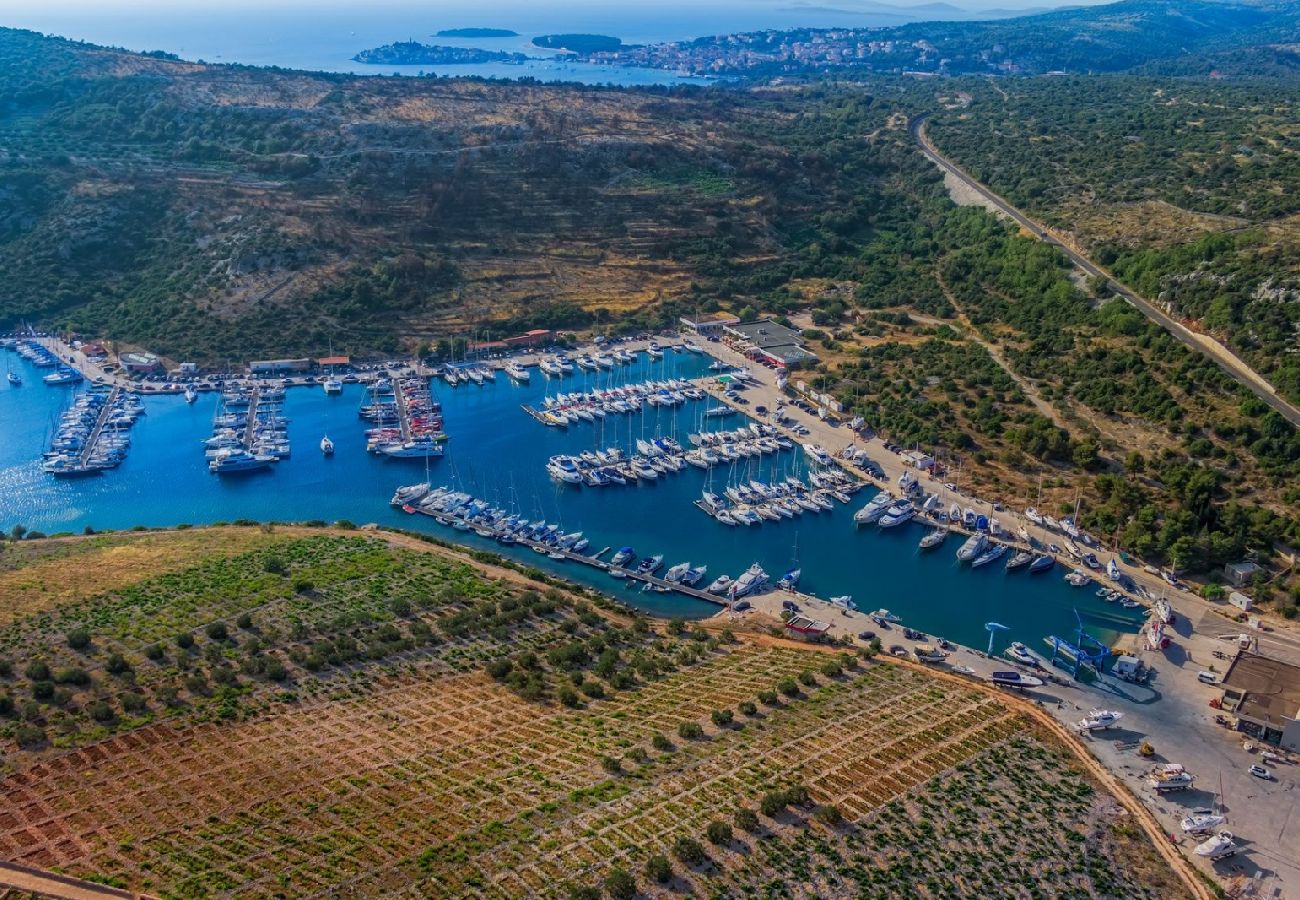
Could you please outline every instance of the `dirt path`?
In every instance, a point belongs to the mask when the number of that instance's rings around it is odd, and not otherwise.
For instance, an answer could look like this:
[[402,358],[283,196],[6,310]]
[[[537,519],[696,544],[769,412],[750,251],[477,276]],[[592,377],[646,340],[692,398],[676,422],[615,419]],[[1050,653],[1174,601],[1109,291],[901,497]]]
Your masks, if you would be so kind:
[[142,898],[146,896],[66,876],[8,862],[0,862],[0,887],[27,892],[37,896],[59,898],[63,900],[103,900],[107,898]]
[[982,346],[1008,375],[1021,389],[1039,412],[1060,427],[1068,430],[1067,424],[1057,410],[1040,395],[1035,385],[1027,379],[1018,374],[1003,355],[1000,348],[983,337],[966,314],[947,285],[937,264],[934,269],[934,276],[945,297],[957,312],[959,320],[967,332],[970,338]]

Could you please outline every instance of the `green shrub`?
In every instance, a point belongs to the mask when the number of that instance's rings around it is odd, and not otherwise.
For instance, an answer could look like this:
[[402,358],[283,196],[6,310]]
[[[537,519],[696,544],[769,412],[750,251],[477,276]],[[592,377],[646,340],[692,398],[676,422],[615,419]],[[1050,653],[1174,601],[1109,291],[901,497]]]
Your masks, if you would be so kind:
[[673,855],[688,866],[699,866],[706,862],[708,858],[704,848],[699,842],[683,835],[675,841],[673,847]]
[[190,649],[194,644],[194,639],[192,634],[188,632],[177,634],[175,642],[180,649]]
[[42,660],[34,660],[26,666],[24,673],[29,680],[34,681],[48,680],[52,677],[49,665]]
[[810,670],[805,670],[799,674],[799,681],[804,685],[810,687],[815,687],[818,683],[815,674]]
[[647,861],[645,869],[646,877],[660,884],[664,884],[670,881],[674,875],[671,864],[667,857],[659,853],[650,857]]
[[614,868],[605,880],[605,888],[610,897],[616,900],[633,900],[637,894],[637,886],[631,875],[621,868]]
[[236,626],[243,630],[251,630],[254,625],[252,614],[245,612],[239,615],[236,620]]
[[145,651],[147,657],[152,661],[159,662],[165,660],[165,649],[160,643],[155,643],[148,646]]
[[580,700],[578,693],[569,687],[563,687],[558,693],[558,700],[565,706],[571,708],[575,708],[579,706]]
[[502,658],[491,661],[487,664],[486,669],[487,673],[493,678],[498,680],[502,680],[509,674],[513,667],[513,665],[509,659]]
[[611,774],[621,774],[623,770],[621,760],[615,757],[608,755],[604,755],[601,760],[602,768],[607,772]]
[[789,676],[784,676],[777,684],[777,689],[782,693],[788,696],[793,697],[798,696],[800,692],[799,686],[795,679]]
[[757,706],[751,701],[743,701],[738,704],[739,711],[744,715],[749,716],[753,716],[757,714]]
[[708,825],[706,829],[706,835],[709,841],[714,844],[720,846],[725,846],[731,843],[733,839],[733,831],[731,825],[719,820],[715,820]]
[[729,709],[714,709],[711,714],[711,719],[716,726],[723,728],[730,726],[734,720],[734,713]]
[[779,702],[778,697],[775,691],[765,690],[758,693],[759,701],[768,706],[776,706]]
[[105,723],[113,721],[116,717],[112,707],[105,701],[101,700],[91,701],[86,708],[88,713],[96,722]]
[[55,688],[54,682],[48,681],[37,681],[32,684],[32,694],[35,699],[43,701],[48,701],[53,697]]
[[54,680],[60,684],[69,684],[81,686],[88,685],[91,680],[89,675],[85,670],[78,667],[62,667],[55,673]]
[[120,653],[113,653],[109,657],[105,664],[105,668],[110,674],[119,675],[129,672],[132,668],[127,660]]
[[569,896],[570,900],[600,900],[601,896],[601,892],[596,888],[588,886],[575,886],[570,889]]
[[124,695],[121,699],[121,703],[124,711],[131,713],[139,713],[144,711],[148,708],[147,699],[141,694],[132,692]]
[[90,646],[91,638],[90,632],[83,628],[77,628],[68,632],[66,636],[66,640],[69,647],[78,651],[84,650]]
[[651,740],[652,746],[657,750],[664,752],[671,752],[675,750],[675,745],[666,736],[661,733],[656,733]]
[[15,714],[16,708],[15,703],[12,697],[8,695],[0,695],[0,717],[10,718]]
[[785,792],[780,790],[767,792],[762,798],[760,802],[760,810],[764,816],[774,817],[784,810],[788,804]]
[[698,723],[692,722],[684,722],[679,725],[678,732],[680,737],[687,740],[694,740],[703,737],[703,729]]
[[817,821],[829,826],[837,826],[843,823],[843,817],[841,812],[836,806],[829,804],[817,805],[813,812],[813,816]]
[[736,811],[734,818],[735,826],[747,832],[754,833],[760,828],[760,822],[756,813],[748,808],[742,807]]
[[315,589],[315,585],[311,580],[304,578],[298,578],[293,581],[293,590],[298,594],[309,594]]
[[206,627],[205,632],[209,639],[220,642],[228,640],[229,635],[226,625],[221,621],[211,623]]
[[21,749],[33,749],[45,743],[46,737],[44,730],[37,726],[30,724],[19,725],[14,734],[14,740]]

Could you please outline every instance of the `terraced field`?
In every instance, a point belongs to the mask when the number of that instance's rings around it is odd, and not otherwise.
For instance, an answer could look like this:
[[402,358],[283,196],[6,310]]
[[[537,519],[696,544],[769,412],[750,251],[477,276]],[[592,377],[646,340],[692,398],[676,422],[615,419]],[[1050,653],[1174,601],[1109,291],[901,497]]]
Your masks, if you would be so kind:
[[[1000,895],[1179,896],[1178,883],[1157,866],[1155,850],[1107,796],[1021,711],[981,688],[895,664],[677,626],[655,629],[552,590],[543,597],[514,582],[471,575],[441,553],[394,549],[380,538],[321,534],[251,551],[235,563],[257,584],[226,591],[230,563],[209,562],[72,606],[45,624],[97,621],[96,649],[83,651],[92,675],[61,712],[39,702],[35,711],[55,720],[110,694],[116,675],[96,666],[112,640],[147,685],[166,667],[201,668],[220,640],[160,665],[134,655],[130,636],[251,611],[262,637],[261,653],[282,659],[287,671],[280,680],[240,670],[238,716],[194,715],[208,707],[198,696],[173,706],[151,700],[149,715],[68,750],[6,747],[10,773],[0,781],[0,857],[165,896],[466,896],[629,896],[628,890],[726,895]],[[369,610],[374,622],[348,626],[367,647],[367,628],[397,623],[407,635],[429,626],[432,637],[392,655],[369,654],[314,669],[296,664],[290,620],[314,633],[345,610]],[[1,690],[18,695],[24,723],[35,621],[25,621]],[[268,576],[300,581],[310,570],[320,610]]]

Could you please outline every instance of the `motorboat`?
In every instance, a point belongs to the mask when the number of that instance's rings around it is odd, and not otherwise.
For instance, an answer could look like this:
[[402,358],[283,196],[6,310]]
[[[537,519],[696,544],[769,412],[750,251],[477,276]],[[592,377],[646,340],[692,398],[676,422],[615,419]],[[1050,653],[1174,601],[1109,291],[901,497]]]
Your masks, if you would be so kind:
[[1039,658],[1030,651],[1028,647],[1021,642],[1013,642],[1004,652],[1005,656],[1015,662],[1034,668],[1041,668],[1041,663]]
[[947,529],[943,528],[935,528],[924,536],[919,543],[920,550],[927,550],[935,548],[944,542],[949,533]]
[[326,435],[322,437],[320,444],[320,449],[323,454],[327,456],[332,455],[335,450],[334,442]]
[[793,590],[797,585],[801,577],[801,569],[796,567],[787,571],[778,581],[778,587],[784,590]]
[[708,567],[705,565],[690,568],[681,580],[681,584],[688,587],[693,587],[701,581],[707,573]]
[[1200,834],[1209,832],[1226,822],[1226,817],[1215,812],[1211,809],[1200,809],[1192,811],[1180,821],[1180,828],[1187,834]]
[[1076,568],[1065,576],[1066,582],[1075,587],[1082,587],[1090,583],[1091,579],[1086,573]]
[[1035,557],[1029,566],[1029,574],[1036,574],[1045,572],[1052,568],[1055,564],[1055,558],[1045,554]]
[[957,559],[964,562],[972,560],[984,553],[988,546],[988,536],[980,532],[972,535],[964,542],[957,552]]
[[1009,558],[1005,566],[1005,570],[1009,572],[1018,570],[1023,567],[1028,565],[1036,558],[1033,553],[1026,551],[1019,551]]
[[625,566],[636,558],[636,554],[631,546],[624,546],[617,551],[611,558],[610,563],[611,567],[617,569]]
[[[394,494],[390,502],[394,506],[401,506],[409,504],[413,504],[425,499],[430,493],[430,484],[428,482],[399,487]],[[446,494],[446,488],[439,488],[438,497]]]
[[663,556],[661,554],[650,557],[644,558],[637,567],[637,573],[644,575],[653,575],[662,565]]
[[871,614],[873,618],[885,623],[890,623],[895,624],[901,621],[900,617],[892,613],[888,609],[882,608]]
[[263,454],[256,454],[237,448],[222,448],[209,463],[209,472],[216,474],[228,474],[250,472],[268,468],[270,464],[276,461],[276,457]]
[[993,671],[989,677],[989,681],[995,685],[1017,689],[1024,689],[1042,687],[1044,683],[1043,679],[1016,671]]
[[7,379],[10,385],[15,386],[21,386],[23,383],[22,377],[18,373],[12,372],[7,372]]
[[1008,549],[1006,545],[994,543],[991,547],[971,561],[971,568],[977,568],[983,566],[995,561],[1005,555]]
[[1174,623],[1175,618],[1175,614],[1170,603],[1163,597],[1156,601],[1153,608],[1153,612],[1163,624],[1169,625]]
[[806,443],[801,445],[804,452],[810,459],[820,464],[829,466],[833,464],[833,460],[831,456],[821,445],[814,443]]
[[1196,777],[1186,771],[1182,765],[1174,763],[1168,763],[1154,770],[1147,780],[1148,786],[1160,793],[1185,790],[1191,787]]
[[851,611],[858,609],[851,595],[841,595],[839,596],[831,597],[828,602],[837,607]]
[[665,581],[672,583],[679,583],[691,569],[689,560],[675,565],[669,568],[663,577]]
[[938,663],[944,661],[948,655],[936,647],[927,644],[914,646],[913,651],[914,655],[919,662],[926,663]]
[[1113,727],[1123,716],[1123,712],[1101,709],[1091,709],[1086,717],[1077,724],[1077,729],[1082,732],[1088,732],[1107,729]]
[[727,592],[732,582],[731,576],[726,575],[721,575],[707,586],[706,592],[712,594],[723,594]]
[[755,563],[735,581],[730,593],[735,597],[741,597],[758,591],[767,585],[770,578],[757,562]]
[[880,518],[878,524],[881,529],[888,529],[901,525],[913,519],[918,512],[909,500],[902,500],[891,506]]
[[187,404],[193,404],[197,399],[197,395],[193,388],[189,386],[187,386],[184,392],[184,399]]
[[1196,855],[1206,858],[1212,861],[1217,861],[1235,855],[1240,848],[1236,844],[1232,833],[1225,830],[1219,832],[1210,838],[1195,847],[1193,851]]
[[1025,517],[1031,522],[1036,525],[1042,526],[1044,523],[1044,518],[1035,507],[1030,507],[1025,510]]

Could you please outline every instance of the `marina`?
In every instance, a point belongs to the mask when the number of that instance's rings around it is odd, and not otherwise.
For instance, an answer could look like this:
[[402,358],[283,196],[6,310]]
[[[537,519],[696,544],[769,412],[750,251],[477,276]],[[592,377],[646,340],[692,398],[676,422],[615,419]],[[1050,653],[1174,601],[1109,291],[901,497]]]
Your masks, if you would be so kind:
[[[1073,635],[1077,608],[1090,633],[1106,640],[1139,630],[1145,613],[1070,587],[1060,577],[1027,578],[991,564],[972,570],[953,557],[962,535],[945,551],[917,545],[938,524],[926,513],[891,528],[853,526],[849,512],[869,502],[878,488],[850,473],[852,506],[825,493],[830,508],[761,520],[761,527],[737,527],[691,510],[709,491],[734,508],[726,488],[738,496],[798,480],[810,494],[829,489],[814,484],[842,468],[828,468],[784,432],[754,434],[754,421],[743,425],[750,435],[776,441],[778,451],[745,453],[702,467],[688,463],[670,476],[635,480],[612,492],[555,480],[546,470],[551,458],[619,449],[634,455],[637,441],[673,440],[687,454],[737,439],[741,418],[703,416],[710,403],[643,404],[644,410],[587,428],[540,428],[517,413],[521,404],[542,409],[561,383],[577,394],[641,383],[683,380],[709,395],[712,357],[663,347],[658,358],[628,345],[632,363],[545,377],[533,363],[528,382],[503,377],[441,393],[438,432],[456,435],[429,474],[431,483],[480,497],[510,513],[564,525],[561,534],[582,531],[593,547],[635,547],[640,555],[707,566],[712,580],[745,572],[756,562],[769,573],[800,567],[802,597],[854,597],[865,610],[887,605],[915,629],[972,646],[983,646],[990,617],[1009,625],[1005,639],[1040,647],[1046,635]],[[595,588],[659,615],[695,617],[715,614],[720,606],[706,597],[635,577],[615,578],[599,566],[576,562],[568,551],[503,545],[490,533],[454,529],[387,504],[396,487],[421,480],[424,473],[367,450],[375,423],[356,414],[374,398],[366,383],[343,381],[338,395],[314,388],[287,388],[280,397],[257,398],[313,444],[328,434],[335,453],[300,453],[234,478],[207,478],[208,458],[192,451],[219,415],[220,392],[200,391],[192,404],[179,394],[141,398],[149,413],[134,426],[131,452],[107,478],[54,479],[40,468],[51,422],[68,403],[67,389],[0,386],[0,418],[8,438],[0,447],[0,521],[6,528],[18,523],[48,533],[152,525],[233,521],[346,521],[429,531],[471,547],[514,556],[527,564]],[[17,354],[0,352],[30,382],[37,370]],[[945,533],[965,525],[944,523]],[[826,601],[829,616],[841,614]]]

